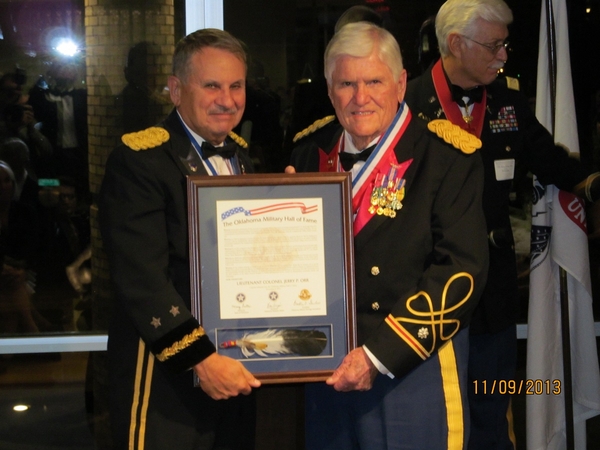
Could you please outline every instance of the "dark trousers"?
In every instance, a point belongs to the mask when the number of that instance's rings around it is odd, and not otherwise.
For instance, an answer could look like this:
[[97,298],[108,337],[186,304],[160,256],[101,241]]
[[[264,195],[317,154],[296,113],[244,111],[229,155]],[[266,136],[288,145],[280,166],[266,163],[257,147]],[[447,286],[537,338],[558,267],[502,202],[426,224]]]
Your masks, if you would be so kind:
[[504,330],[493,334],[470,335],[469,364],[469,403],[471,426],[471,431],[468,450],[514,450],[515,446],[511,439],[512,424],[508,420],[507,415],[510,405],[510,396],[505,391],[506,382],[515,379],[517,355],[517,349],[516,326],[512,326]]
[[135,357],[124,358],[114,348],[122,350],[129,344],[133,344],[132,340],[116,341],[109,338],[110,420],[114,450],[165,450],[169,449],[186,450],[254,450],[256,418],[255,394],[217,401],[211,399],[198,387],[194,387],[193,372],[189,371],[176,375],[171,373],[153,358],[145,348],[144,343],[139,342],[140,350]]
[[452,346],[444,349],[444,359],[436,353],[403,378],[392,379],[385,375],[378,375],[371,390],[364,392],[338,392],[324,383],[309,383],[306,388],[306,450],[424,450],[465,449],[469,430],[468,422],[467,385],[468,330],[463,330],[452,339]]

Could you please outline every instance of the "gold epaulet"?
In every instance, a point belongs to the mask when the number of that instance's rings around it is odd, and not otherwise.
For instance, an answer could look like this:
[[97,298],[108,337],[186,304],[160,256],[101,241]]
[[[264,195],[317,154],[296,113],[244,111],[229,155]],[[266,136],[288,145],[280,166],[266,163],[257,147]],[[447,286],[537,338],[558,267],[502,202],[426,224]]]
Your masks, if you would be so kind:
[[159,127],[151,127],[144,130],[123,135],[121,139],[126,146],[135,151],[144,150],[156,147],[169,140],[170,136],[166,129]]
[[241,147],[245,149],[247,149],[249,144],[245,141],[246,140],[232,131],[231,130],[228,134],[229,137],[233,140]]
[[293,141],[294,143],[300,139],[310,134],[323,127],[335,119],[335,115],[330,115],[323,118],[317,120],[312,124],[303,130],[299,132],[294,136]]
[[480,139],[464,130],[458,126],[453,124],[449,121],[444,119],[436,119],[428,123],[428,129],[444,140],[446,142],[452,145],[466,154],[471,154],[481,147],[482,143]]
[[509,77],[505,77],[507,86],[510,89],[518,91],[520,90],[519,80],[517,78]]

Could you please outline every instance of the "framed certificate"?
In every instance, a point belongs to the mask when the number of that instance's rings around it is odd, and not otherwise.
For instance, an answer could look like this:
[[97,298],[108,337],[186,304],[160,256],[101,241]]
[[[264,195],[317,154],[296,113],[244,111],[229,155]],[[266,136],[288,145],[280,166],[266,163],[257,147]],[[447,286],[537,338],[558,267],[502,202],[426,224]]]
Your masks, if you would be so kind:
[[304,173],[300,174],[255,174],[240,176],[188,176],[188,192],[192,310],[217,348],[218,353],[239,360],[263,383],[278,383],[304,381],[321,381],[327,378],[356,344],[351,193],[350,173]]

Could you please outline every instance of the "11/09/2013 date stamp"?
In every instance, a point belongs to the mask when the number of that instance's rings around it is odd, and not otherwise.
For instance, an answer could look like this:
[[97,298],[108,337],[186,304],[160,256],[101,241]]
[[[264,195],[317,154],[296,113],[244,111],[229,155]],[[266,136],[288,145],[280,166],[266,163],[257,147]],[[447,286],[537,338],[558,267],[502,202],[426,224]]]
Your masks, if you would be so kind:
[[561,380],[555,379],[556,380],[528,379],[526,380],[475,380],[472,382],[474,387],[474,394],[479,395],[493,394],[508,395],[519,394],[523,393],[526,395],[560,395],[562,391],[562,385]]

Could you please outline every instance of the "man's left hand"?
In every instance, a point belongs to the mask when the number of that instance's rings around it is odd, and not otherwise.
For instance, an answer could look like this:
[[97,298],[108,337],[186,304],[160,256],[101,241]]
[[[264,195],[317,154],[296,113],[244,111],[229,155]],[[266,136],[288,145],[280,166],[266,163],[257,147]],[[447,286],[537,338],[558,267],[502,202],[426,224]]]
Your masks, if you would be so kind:
[[330,378],[326,379],[327,384],[333,386],[335,390],[344,392],[356,390],[363,391],[370,390],[378,371],[361,346],[351,351],[344,359],[339,367],[335,371]]

